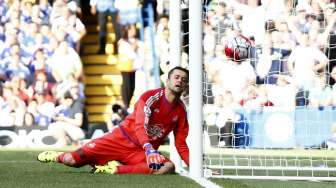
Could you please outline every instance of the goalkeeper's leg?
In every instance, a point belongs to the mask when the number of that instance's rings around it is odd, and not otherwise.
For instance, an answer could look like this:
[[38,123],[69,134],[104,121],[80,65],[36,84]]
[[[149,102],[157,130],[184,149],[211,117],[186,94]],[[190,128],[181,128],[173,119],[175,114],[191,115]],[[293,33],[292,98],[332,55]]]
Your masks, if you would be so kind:
[[165,157],[164,162],[163,160],[164,165],[158,170],[154,170],[148,166],[147,162],[146,161],[146,157],[143,151],[139,151],[131,154],[125,160],[126,162],[122,161],[124,165],[117,166],[117,173],[120,174],[163,174],[174,173],[175,171],[175,167],[173,163],[167,158]]
[[86,155],[82,149],[78,149],[78,150],[71,152],[66,152],[58,156],[57,160],[58,162],[63,164],[67,166],[76,167],[81,167],[92,162],[88,156]]
[[71,152],[64,152],[46,151],[39,154],[37,158],[40,162],[56,162],[61,163],[68,166],[75,167],[79,167],[89,164],[90,160],[89,159],[84,153],[82,149],[78,149],[78,150]]
[[154,174],[156,175],[174,173],[175,171],[175,167],[173,163],[169,161],[170,162],[165,162],[163,166],[158,170],[154,170],[148,167],[148,165],[146,162],[137,164],[135,165],[121,165],[117,167],[117,174]]

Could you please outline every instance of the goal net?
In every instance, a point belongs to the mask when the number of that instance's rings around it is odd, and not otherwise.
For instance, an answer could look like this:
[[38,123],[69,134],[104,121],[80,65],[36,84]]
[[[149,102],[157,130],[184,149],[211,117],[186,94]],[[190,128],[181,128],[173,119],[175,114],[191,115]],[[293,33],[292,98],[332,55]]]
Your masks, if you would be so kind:
[[[336,180],[336,87],[335,83],[336,75],[335,59],[336,55],[336,50],[334,46],[336,41],[335,31],[335,1],[324,0],[205,0],[203,11],[203,29],[204,77],[203,94],[204,104],[203,108],[204,130],[203,168],[206,176],[226,178],[320,180]],[[226,57],[224,51],[226,38],[235,34],[241,34],[254,42],[249,59],[239,62],[234,62]]]

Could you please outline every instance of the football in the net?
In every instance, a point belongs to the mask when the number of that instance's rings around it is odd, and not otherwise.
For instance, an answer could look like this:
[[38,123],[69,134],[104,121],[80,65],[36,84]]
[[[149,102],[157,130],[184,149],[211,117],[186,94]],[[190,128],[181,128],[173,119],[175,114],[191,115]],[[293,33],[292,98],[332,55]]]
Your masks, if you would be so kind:
[[237,62],[245,60],[249,58],[250,58],[250,53],[252,46],[252,42],[247,38],[242,35],[236,35],[229,37],[225,42],[225,46],[224,51],[227,57],[232,60]]

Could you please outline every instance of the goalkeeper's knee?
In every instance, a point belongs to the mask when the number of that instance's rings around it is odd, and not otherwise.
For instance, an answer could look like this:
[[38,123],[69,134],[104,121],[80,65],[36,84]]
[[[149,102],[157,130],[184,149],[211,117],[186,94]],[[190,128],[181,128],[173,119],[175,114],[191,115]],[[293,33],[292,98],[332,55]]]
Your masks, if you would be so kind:
[[76,161],[72,155],[71,153],[64,153],[63,158],[63,159],[62,163],[68,166],[76,166]]
[[174,173],[175,171],[175,167],[174,163],[170,162],[172,161],[168,161],[164,163],[164,164],[159,170],[153,171],[153,174],[158,175],[163,174],[167,174]]

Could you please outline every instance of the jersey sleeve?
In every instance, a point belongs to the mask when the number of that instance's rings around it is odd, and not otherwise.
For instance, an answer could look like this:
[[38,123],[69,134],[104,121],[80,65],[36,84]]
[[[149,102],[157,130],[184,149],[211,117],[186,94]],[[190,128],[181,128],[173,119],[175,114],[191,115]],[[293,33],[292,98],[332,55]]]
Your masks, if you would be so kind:
[[177,150],[183,161],[189,166],[189,150],[188,146],[186,142],[186,139],[188,135],[189,126],[186,113],[184,110],[180,113],[184,114],[179,118],[178,125],[174,130],[175,144]]
[[135,134],[141,146],[142,146],[146,143],[149,143],[149,139],[145,129],[145,122],[149,120],[145,120],[150,117],[148,117],[149,112],[147,108],[144,97],[143,95],[139,100],[136,106],[135,111]]

